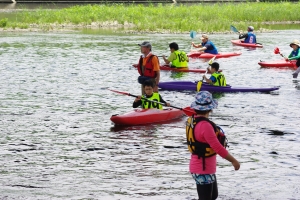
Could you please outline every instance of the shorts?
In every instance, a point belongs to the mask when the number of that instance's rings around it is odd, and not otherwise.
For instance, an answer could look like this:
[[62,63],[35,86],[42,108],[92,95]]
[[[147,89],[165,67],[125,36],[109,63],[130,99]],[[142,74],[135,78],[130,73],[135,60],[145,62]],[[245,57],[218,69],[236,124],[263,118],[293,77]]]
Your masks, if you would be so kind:
[[211,184],[215,182],[216,178],[215,174],[196,174],[192,173],[192,177],[193,177],[196,183],[197,184],[202,185]]
[[150,80],[153,82],[153,83],[155,87],[156,83],[155,78],[152,78],[143,76],[139,76],[138,78],[138,82],[143,85],[145,81]]

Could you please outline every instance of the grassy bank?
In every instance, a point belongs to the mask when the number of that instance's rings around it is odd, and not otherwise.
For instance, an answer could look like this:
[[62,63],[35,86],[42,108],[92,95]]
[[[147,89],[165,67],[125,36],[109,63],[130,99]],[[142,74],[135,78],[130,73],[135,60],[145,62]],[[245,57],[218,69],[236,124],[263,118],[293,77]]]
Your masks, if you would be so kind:
[[178,5],[93,5],[89,5],[77,6],[56,10],[39,9],[34,11],[17,11],[14,19],[9,19],[5,18],[0,20],[0,27],[5,28],[29,28],[33,26],[51,28],[56,28],[61,25],[65,26],[74,25],[86,26],[88,25],[97,26],[132,26],[130,29],[137,31],[153,31],[166,30],[174,32],[183,32],[193,30],[200,32],[228,31],[230,24],[234,25],[240,29],[245,29],[249,25],[253,25],[256,29],[263,28],[263,22],[276,22],[295,21],[299,20],[300,3],[291,3],[287,2],[275,3],[264,3],[243,3],[235,4],[231,3],[223,4],[216,4]]

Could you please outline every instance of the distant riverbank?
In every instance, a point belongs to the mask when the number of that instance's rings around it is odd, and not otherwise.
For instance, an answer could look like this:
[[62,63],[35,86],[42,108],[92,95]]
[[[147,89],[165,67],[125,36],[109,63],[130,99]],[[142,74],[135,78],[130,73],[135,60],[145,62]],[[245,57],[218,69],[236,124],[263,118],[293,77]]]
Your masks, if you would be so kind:
[[111,5],[83,5],[60,9],[53,10],[40,8],[33,10],[21,10],[10,13],[2,13],[0,23],[0,31],[21,31],[56,31],[69,30],[81,28],[112,28],[121,29],[126,32],[147,32],[170,33],[184,33],[192,30],[210,33],[220,32],[224,33],[229,32],[229,26],[233,25],[242,30],[246,30],[247,26],[251,25],[255,27],[255,31],[270,31],[265,28],[267,24],[281,24],[296,23],[300,24],[298,11],[300,10],[300,4],[287,2],[277,3],[266,3],[259,2],[255,3],[241,3],[237,4],[231,3],[218,4],[176,5],[125,5],[121,4]]

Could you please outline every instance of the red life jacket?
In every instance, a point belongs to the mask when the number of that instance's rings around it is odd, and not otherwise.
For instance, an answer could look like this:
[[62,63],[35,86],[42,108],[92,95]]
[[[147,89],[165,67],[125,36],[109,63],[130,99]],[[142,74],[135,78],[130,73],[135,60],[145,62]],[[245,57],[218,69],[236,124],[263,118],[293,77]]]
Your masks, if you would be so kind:
[[152,57],[156,55],[151,55],[147,60],[145,65],[144,68],[144,73],[142,73],[143,59],[141,55],[139,62],[139,63],[137,67],[138,71],[141,76],[145,76],[147,77],[154,78],[156,77],[156,73],[157,72],[153,71],[153,66],[151,60],[152,62]]

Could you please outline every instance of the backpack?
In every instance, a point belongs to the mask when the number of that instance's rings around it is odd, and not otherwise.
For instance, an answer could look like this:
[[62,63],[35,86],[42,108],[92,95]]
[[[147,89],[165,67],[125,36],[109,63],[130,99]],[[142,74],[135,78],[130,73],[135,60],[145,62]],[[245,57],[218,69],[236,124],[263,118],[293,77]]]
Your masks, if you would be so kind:
[[211,148],[209,144],[197,141],[195,138],[194,131],[195,126],[196,128],[196,124],[202,121],[206,121],[210,123],[214,129],[217,138],[220,143],[224,148],[228,147],[228,141],[222,128],[216,125],[215,123],[204,117],[194,118],[196,117],[192,116],[190,117],[189,117],[186,123],[186,134],[188,149],[192,154],[197,155],[198,155],[198,159],[202,158],[203,160],[203,170],[205,170],[205,159],[206,157],[210,157],[216,154],[214,150]]

